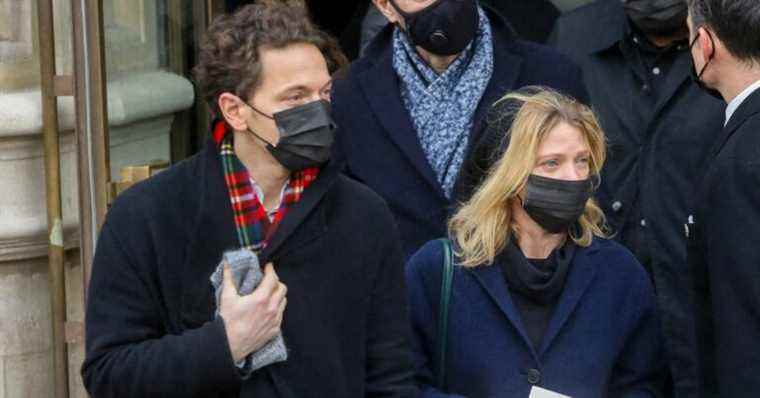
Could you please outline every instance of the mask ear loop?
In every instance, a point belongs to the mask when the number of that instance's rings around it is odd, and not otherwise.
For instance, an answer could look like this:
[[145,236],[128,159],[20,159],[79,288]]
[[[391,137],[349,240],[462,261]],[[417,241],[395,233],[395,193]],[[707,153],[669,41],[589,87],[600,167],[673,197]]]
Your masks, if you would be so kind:
[[246,105],[251,109],[257,113],[271,120],[274,120],[274,117],[266,114],[254,107],[246,102],[242,102]]
[[[705,64],[697,75],[697,80],[700,80],[703,74],[706,70],[709,65],[714,58],[715,54],[715,47],[714,40],[711,33],[703,25],[699,27],[703,28],[710,40],[712,47],[712,51]],[[694,39],[690,45],[690,50],[695,45],[699,37],[700,33],[701,32],[697,32]]]
[[[246,124],[246,130],[256,138],[268,145],[272,147],[276,147],[276,145],[274,145],[268,141],[263,138],[258,134],[254,131]],[[244,104],[257,113],[271,120],[274,120],[274,117],[266,114],[244,101],[242,101],[243,103]]]
[[256,138],[259,140],[272,147],[276,147],[276,146],[272,144],[253,131],[253,130],[248,127],[247,128],[246,130]]

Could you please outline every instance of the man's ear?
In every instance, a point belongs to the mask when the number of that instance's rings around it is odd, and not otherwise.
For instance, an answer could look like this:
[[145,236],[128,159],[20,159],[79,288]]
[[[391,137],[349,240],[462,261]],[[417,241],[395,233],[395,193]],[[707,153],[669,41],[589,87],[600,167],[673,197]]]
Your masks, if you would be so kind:
[[225,92],[220,95],[217,100],[217,104],[220,111],[221,115],[232,129],[239,131],[245,130],[248,128],[246,120],[246,116],[247,114],[245,105],[242,104],[242,100],[240,98],[233,94]]
[[702,56],[705,63],[710,59],[715,56],[716,46],[716,41],[717,39],[714,33],[710,32],[705,26],[700,26],[698,32],[699,36],[698,40],[699,42],[699,48]]
[[394,6],[390,2],[390,0],[372,0],[375,6],[386,18],[390,23],[395,24],[399,24],[404,26],[404,22],[402,17],[398,13]]

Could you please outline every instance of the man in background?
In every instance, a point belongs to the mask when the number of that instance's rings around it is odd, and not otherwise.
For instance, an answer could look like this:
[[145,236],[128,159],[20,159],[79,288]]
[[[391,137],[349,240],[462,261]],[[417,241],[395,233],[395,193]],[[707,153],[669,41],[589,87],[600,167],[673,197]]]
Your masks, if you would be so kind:
[[560,16],[553,36],[558,48],[572,57],[582,68],[591,103],[608,138],[609,151],[597,197],[618,240],[630,249],[649,272],[656,288],[663,334],[669,360],[673,394],[677,397],[693,397],[696,391],[697,377],[689,278],[683,222],[693,204],[701,168],[708,158],[710,147],[721,127],[724,104],[703,92],[691,78],[692,64],[689,50],[686,3],[682,0],[599,0]]

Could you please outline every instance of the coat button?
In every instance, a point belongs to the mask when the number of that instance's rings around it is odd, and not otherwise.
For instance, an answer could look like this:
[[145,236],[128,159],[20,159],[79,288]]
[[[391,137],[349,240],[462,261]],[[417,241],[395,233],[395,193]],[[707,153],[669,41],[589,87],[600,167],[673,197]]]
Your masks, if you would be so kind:
[[647,226],[647,222],[645,218],[644,220],[643,217],[640,221],[640,223],[641,227],[645,227]]
[[530,384],[535,385],[539,383],[540,382],[541,374],[539,370],[534,368],[527,370],[527,380]]
[[611,207],[614,212],[619,212],[622,208],[622,204],[620,201],[616,201],[612,203]]

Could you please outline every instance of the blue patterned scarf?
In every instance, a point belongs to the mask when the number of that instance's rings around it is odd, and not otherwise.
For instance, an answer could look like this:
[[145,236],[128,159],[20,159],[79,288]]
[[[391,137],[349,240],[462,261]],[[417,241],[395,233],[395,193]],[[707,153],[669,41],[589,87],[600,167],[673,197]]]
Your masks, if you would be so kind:
[[409,113],[423,150],[446,196],[450,198],[460,168],[463,162],[473,123],[474,114],[492,75],[493,69],[493,48],[490,24],[483,10],[479,8],[479,25],[475,40],[471,43],[443,73],[439,74],[420,57],[406,35],[398,28],[394,31],[393,42],[393,67],[400,79],[401,95],[404,105]]

